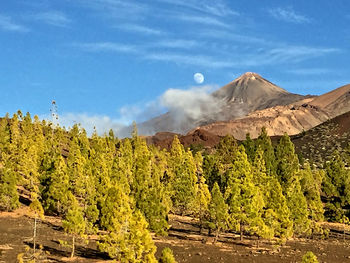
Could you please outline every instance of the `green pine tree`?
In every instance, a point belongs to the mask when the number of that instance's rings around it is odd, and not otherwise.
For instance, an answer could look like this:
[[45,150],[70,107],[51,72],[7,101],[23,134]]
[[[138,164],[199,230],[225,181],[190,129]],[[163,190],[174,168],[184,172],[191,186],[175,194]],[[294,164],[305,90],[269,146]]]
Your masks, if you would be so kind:
[[147,229],[148,225],[142,214],[138,211],[133,212],[130,206],[130,201],[128,196],[123,191],[121,187],[115,186],[109,189],[104,203],[102,209],[101,225],[107,230],[107,234],[102,235],[98,244],[100,250],[108,253],[110,257],[114,258],[122,262],[156,262],[154,255],[156,250],[151,237]]
[[165,202],[164,189],[161,183],[161,178],[164,172],[162,165],[148,148],[145,140],[135,136],[133,139],[133,176],[131,188],[133,192],[131,192],[137,207],[144,215],[149,224],[150,228],[158,234],[166,234],[169,227],[166,219],[168,210],[167,206]]
[[324,180],[322,184],[322,189],[325,195],[326,202],[325,209],[325,215],[327,219],[333,221],[340,222],[344,215],[347,216],[347,214],[345,214],[344,207],[350,204],[350,182],[349,171],[345,168],[345,164],[338,152],[335,152],[331,160],[325,163],[325,175]]
[[255,157],[256,148],[255,143],[251,138],[249,133],[246,134],[246,139],[242,143],[245,148],[246,153],[250,162],[252,163],[254,161]]
[[62,224],[64,231],[72,236],[72,243],[71,247],[72,249],[71,254],[71,258],[73,258],[75,253],[75,240],[76,236],[83,236],[85,232],[85,227],[86,227],[82,209],[79,205],[76,199],[74,198],[71,203],[70,207],[67,212],[62,222]]
[[162,252],[161,256],[159,260],[160,263],[177,263],[177,261],[176,261],[172,251],[169,247],[167,247],[163,249]]
[[249,162],[243,146],[240,146],[235,154],[236,158],[233,164],[232,170],[229,171],[227,182],[227,187],[225,193],[226,201],[228,205],[230,221],[232,227],[240,232],[240,238],[243,239],[243,234],[245,231],[252,234],[261,232],[265,227],[262,218],[264,203],[262,195],[258,187],[254,184],[251,166]]
[[303,169],[300,171],[301,175],[301,182],[300,180],[302,190],[307,202],[309,213],[312,220],[319,222],[324,220],[324,213],[323,204],[321,200],[321,188],[323,177],[323,172],[315,170],[312,171],[308,163],[304,163]]
[[17,190],[17,177],[15,173],[12,168],[12,164],[7,155],[3,151],[0,156],[0,210],[11,211],[19,207],[19,196]]
[[290,215],[289,210],[287,206],[286,200],[282,193],[282,190],[280,184],[274,176],[267,174],[265,164],[264,158],[264,154],[262,150],[259,145],[256,153],[252,168],[253,174],[253,179],[255,183],[259,188],[263,196],[264,202],[264,208],[262,216],[265,226],[262,230],[260,235],[265,238],[271,238],[275,236],[283,238],[291,236],[292,227],[292,223],[289,219]]
[[309,218],[309,213],[306,199],[301,188],[300,181],[300,176],[299,161],[297,156],[295,152],[294,146],[287,134],[283,134],[285,135],[281,138],[276,150],[277,164],[277,176],[282,187],[283,193],[286,197],[288,207],[290,211],[290,215],[293,222],[293,226],[295,234],[309,234],[310,232],[311,222]]
[[194,203],[198,188],[197,183],[198,179],[196,173],[197,169],[195,163],[191,150],[185,151],[177,137],[175,135],[172,145],[168,162],[169,166],[170,186],[170,191],[172,195],[172,199],[173,209],[174,209],[182,214],[185,213],[189,213],[193,210]]
[[269,175],[275,175],[276,171],[276,158],[273,145],[272,144],[271,140],[267,133],[267,131],[265,127],[263,127],[260,134],[255,142],[255,146],[257,150],[258,146],[263,151],[264,155],[264,160],[266,168],[266,173]]
[[219,237],[220,231],[222,230],[226,230],[228,226],[228,207],[221,192],[218,184],[216,183],[215,182],[211,193],[211,199],[209,205],[209,226],[210,228],[215,230],[216,232],[214,242],[216,242]]
[[319,262],[316,256],[313,252],[309,251],[303,255],[302,259],[302,263],[317,263]]

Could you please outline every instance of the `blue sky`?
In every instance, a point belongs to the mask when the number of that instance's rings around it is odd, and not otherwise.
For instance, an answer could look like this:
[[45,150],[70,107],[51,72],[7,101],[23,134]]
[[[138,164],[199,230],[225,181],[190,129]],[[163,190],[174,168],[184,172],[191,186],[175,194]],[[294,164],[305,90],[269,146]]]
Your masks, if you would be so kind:
[[135,119],[139,121],[166,110],[159,99],[168,89],[192,90],[195,85],[193,74],[200,71],[205,77],[205,90],[212,90],[225,84],[247,71],[254,71],[291,92],[305,94],[321,94],[350,82],[349,55],[350,33],[350,2],[346,0],[300,0],[294,1],[226,0],[109,0],[9,0],[0,2],[0,88],[1,94],[0,115],[20,110],[44,117],[50,113],[51,100],[56,100],[62,124],[69,125],[78,121],[88,128],[95,125],[101,130],[127,123]]

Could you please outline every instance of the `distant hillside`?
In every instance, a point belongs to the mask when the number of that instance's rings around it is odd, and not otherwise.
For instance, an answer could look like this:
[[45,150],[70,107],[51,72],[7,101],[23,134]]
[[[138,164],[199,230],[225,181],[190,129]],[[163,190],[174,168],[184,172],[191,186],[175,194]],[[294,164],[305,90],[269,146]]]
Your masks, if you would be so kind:
[[[296,152],[302,157],[321,167],[325,161],[330,159],[335,150],[339,151],[340,153],[344,152],[350,143],[350,111],[346,113],[329,120],[307,131],[306,131],[290,137],[295,146]],[[206,149],[211,149],[215,147],[222,137],[201,129],[198,129],[193,132],[186,135],[182,135],[173,133],[159,133],[153,136],[146,137],[148,144],[153,144],[161,148],[165,148],[169,149],[175,134],[179,137],[181,143],[186,147],[200,147]],[[273,143],[278,143],[281,136],[271,136]]]
[[350,143],[350,111],[346,113],[336,117],[321,124],[307,131],[296,136],[292,136],[292,140],[295,145],[297,153],[301,154],[303,158],[308,159],[313,162],[319,166],[321,166],[325,161],[330,159],[335,150],[342,152],[347,148]]
[[149,136],[145,137],[147,144],[152,144],[162,148],[170,149],[172,143],[175,135],[179,138],[180,142],[186,147],[197,146],[202,147],[208,149],[212,148],[220,142],[221,136],[219,136],[203,130],[197,130],[191,134],[183,135],[174,133],[166,132],[157,133],[153,136]]

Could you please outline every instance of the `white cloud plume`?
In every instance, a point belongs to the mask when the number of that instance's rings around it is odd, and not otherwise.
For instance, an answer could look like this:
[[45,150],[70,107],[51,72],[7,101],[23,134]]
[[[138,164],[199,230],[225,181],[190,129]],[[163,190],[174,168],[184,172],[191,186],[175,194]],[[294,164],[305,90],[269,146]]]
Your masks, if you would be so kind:
[[299,14],[296,13],[292,7],[285,8],[281,8],[279,7],[277,8],[273,8],[268,10],[270,15],[276,19],[287,22],[299,24],[306,23],[310,23],[311,21],[311,19],[303,15]]
[[[59,115],[58,123],[62,127],[70,128],[75,124],[80,124],[87,132],[90,136],[93,132],[95,128],[99,134],[109,133],[107,132],[111,129],[118,131],[127,124],[123,123],[118,119],[114,119],[108,116],[100,115],[92,115],[85,113],[64,113]],[[49,118],[44,118],[47,119]]]
[[169,112],[179,120],[181,120],[184,118],[199,119],[210,114],[217,113],[220,108],[219,105],[220,104],[218,100],[209,93],[217,86],[203,86],[199,87],[192,87],[186,90],[176,89],[169,89],[158,99],[163,107],[167,108]]
[[[213,116],[219,112],[221,105],[221,101],[210,95],[213,90],[219,88],[215,85],[209,86],[192,87],[185,89],[169,89],[163,93],[160,97],[153,101],[143,104],[128,105],[119,109],[119,116],[113,117],[102,115],[92,115],[85,113],[67,113],[59,114],[58,122],[60,126],[71,127],[75,124],[79,124],[91,135],[95,128],[99,134],[107,133],[112,128],[119,137],[123,137],[130,136],[130,126],[133,120],[141,123],[167,111],[171,116],[173,121],[172,125],[181,127],[182,124],[190,119],[195,120],[199,120],[204,117]],[[149,134],[153,131],[153,127],[141,125],[140,134]],[[42,116],[42,118],[50,120],[50,116]]]

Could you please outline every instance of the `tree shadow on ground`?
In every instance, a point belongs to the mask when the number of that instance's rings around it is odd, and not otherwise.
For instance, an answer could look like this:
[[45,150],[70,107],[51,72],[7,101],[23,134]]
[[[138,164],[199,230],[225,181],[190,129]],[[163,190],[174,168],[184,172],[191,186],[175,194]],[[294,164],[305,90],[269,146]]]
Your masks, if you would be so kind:
[[[75,256],[88,259],[94,259],[105,260],[110,259],[110,258],[107,253],[101,252],[96,249],[93,248],[80,245],[76,245],[75,250]],[[54,247],[46,245],[43,245],[42,250],[49,253],[49,255],[56,257],[70,257],[71,252],[70,252],[68,248],[67,249],[61,246],[59,242],[56,240],[52,240],[50,241],[56,244],[57,244],[58,248],[54,248]],[[23,242],[31,248],[33,248],[33,242]],[[39,248],[39,245],[37,245],[36,248]]]

